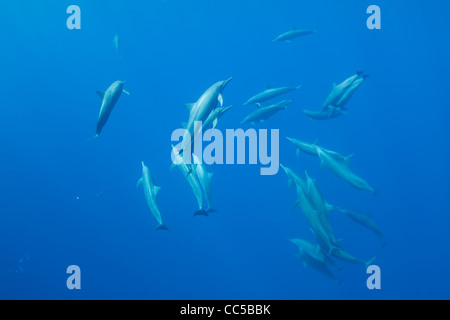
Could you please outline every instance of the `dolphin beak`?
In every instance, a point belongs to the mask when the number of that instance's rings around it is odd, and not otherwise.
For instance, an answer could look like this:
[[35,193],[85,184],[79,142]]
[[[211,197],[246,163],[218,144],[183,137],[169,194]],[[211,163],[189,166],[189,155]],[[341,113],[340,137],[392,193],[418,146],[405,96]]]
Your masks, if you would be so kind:
[[221,91],[223,91],[227,85],[230,80],[231,82],[232,78],[231,76],[230,78],[222,82],[221,89]]
[[143,169],[145,166],[145,165],[143,161],[141,161],[142,167]]

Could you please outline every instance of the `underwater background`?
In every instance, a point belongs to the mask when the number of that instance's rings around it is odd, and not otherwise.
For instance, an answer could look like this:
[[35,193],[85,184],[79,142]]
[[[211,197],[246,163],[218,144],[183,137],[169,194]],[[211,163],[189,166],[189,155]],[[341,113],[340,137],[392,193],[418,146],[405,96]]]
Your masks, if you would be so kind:
[[[19,1],[5,0],[0,3],[0,299],[449,299],[450,276],[449,139],[450,48],[448,16],[449,1],[251,0]],[[219,130],[253,127],[239,122],[256,107],[242,105],[249,97],[269,87],[302,85],[301,89],[285,96],[295,99],[288,109],[255,128],[280,129],[280,162],[302,175],[305,170],[315,179],[327,203],[371,214],[384,233],[387,244],[383,249],[377,236],[353,222],[338,211],[330,212],[330,221],[345,250],[365,261],[376,255],[374,263],[381,268],[381,290],[368,290],[366,268],[337,260],[339,285],[311,268],[305,268],[296,255],[298,249],[287,239],[298,238],[316,241],[300,209],[291,210],[297,196],[282,169],[274,176],[260,176],[260,165],[208,165],[212,178],[214,214],[193,217],[197,202],[180,170],[171,170],[171,134],[190,116],[183,104],[196,101],[212,83],[233,77],[223,94],[225,105],[234,105],[219,121]],[[294,147],[285,137],[311,142],[318,140],[321,146],[346,155],[353,153],[352,169],[371,184],[379,194],[356,190],[321,166],[319,159],[303,153],[297,158]],[[370,75],[348,103],[348,113],[336,119],[317,121],[308,118],[301,109],[319,110],[334,83],[340,83],[360,69]],[[159,208],[169,231],[154,231],[157,224],[135,182],[141,177],[141,160],[146,163],[161,190],[158,195]],[[100,137],[92,142],[101,101],[95,91],[104,91],[116,80],[127,81],[124,87],[131,95],[122,95]],[[295,26],[318,31],[287,43],[272,43],[273,38]],[[68,30],[66,7],[74,4],[81,8],[81,30]],[[368,30],[366,7],[374,4],[381,8],[381,30]],[[67,266],[78,265],[81,269],[81,290],[67,290]],[[112,42],[117,33],[120,37],[119,57]]]

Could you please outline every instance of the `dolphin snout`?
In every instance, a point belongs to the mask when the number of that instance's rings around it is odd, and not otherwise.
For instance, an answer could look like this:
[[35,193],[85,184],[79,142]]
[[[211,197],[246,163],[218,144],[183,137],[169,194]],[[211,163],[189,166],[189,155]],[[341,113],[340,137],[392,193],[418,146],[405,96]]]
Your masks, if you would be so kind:
[[228,83],[228,82],[232,80],[232,77],[231,77],[228,79],[223,81],[221,85],[221,91],[223,91],[227,85]]

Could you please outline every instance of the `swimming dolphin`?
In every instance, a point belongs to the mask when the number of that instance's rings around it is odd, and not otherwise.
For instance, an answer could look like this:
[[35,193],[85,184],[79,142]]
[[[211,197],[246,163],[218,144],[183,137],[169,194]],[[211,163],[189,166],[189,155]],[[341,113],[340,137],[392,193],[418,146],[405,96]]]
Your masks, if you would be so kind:
[[117,33],[114,37],[113,41],[113,45],[116,53],[116,58],[119,59],[120,59],[119,52],[119,36]]
[[353,210],[343,209],[339,208],[338,210],[345,214],[352,220],[366,227],[372,231],[378,236],[380,237],[382,244],[383,248],[386,244],[383,234],[381,230],[378,226],[373,220],[370,215],[358,212]]
[[346,112],[342,110],[343,109],[337,107],[329,106],[328,109],[317,111],[306,110],[306,109],[302,110],[307,116],[315,120],[326,120],[336,118],[342,115],[346,115]]
[[242,105],[254,104],[261,103],[269,100],[284,94],[297,90],[301,88],[301,85],[300,85],[296,87],[285,87],[273,88],[269,88],[257,94],[251,98],[246,102]]
[[332,172],[339,177],[346,181],[355,188],[357,189],[370,191],[375,194],[377,193],[366,181],[358,176],[352,172],[349,166],[350,165],[349,160],[345,161],[339,161],[328,154],[320,148],[316,148],[318,154],[321,161],[321,166],[325,166]]
[[201,163],[198,157],[193,153],[194,165],[194,171],[197,177],[204,194],[206,203],[206,208],[205,212],[198,212],[195,214],[199,215],[201,214],[206,215],[210,212],[216,211],[213,209],[211,209],[212,198],[211,185],[211,181],[213,173],[208,173],[203,163]]
[[[339,106],[337,103],[342,97],[348,89],[352,86],[354,82],[361,78],[362,78],[363,74],[362,72],[357,72],[356,74],[348,78],[339,84],[337,85],[333,83],[331,92],[330,93],[324,102],[322,108],[326,108],[330,106]],[[358,87],[357,85],[356,88]]]
[[258,122],[262,122],[268,119],[273,115],[278,112],[282,110],[286,110],[287,109],[289,104],[294,100],[291,99],[289,100],[284,100],[269,106],[262,107],[261,105],[254,111],[252,112],[248,115],[242,120],[241,124],[247,122],[255,123]]
[[333,244],[336,244],[336,240],[334,234],[331,224],[329,220],[329,211],[333,210],[335,207],[327,203],[324,199],[314,180],[310,178],[306,171],[305,171],[307,187],[307,194],[309,199],[313,206],[317,211],[319,218],[321,224],[324,230]]
[[[198,132],[194,132],[195,128],[194,127],[196,121],[204,122],[216,107],[218,103],[223,107],[223,100],[222,93],[225,88],[232,78],[222,81],[217,82],[207,89],[195,103],[187,104],[185,105],[190,111],[189,119],[186,125],[186,129],[187,131],[183,139],[182,149],[185,149]],[[188,138],[188,133],[192,139],[190,141]],[[200,128],[196,129],[199,130]]]
[[96,135],[92,138],[98,138],[111,113],[121,94],[123,92],[129,95],[129,93],[123,89],[123,84],[127,81],[115,81],[104,93],[99,91],[96,92],[102,99],[102,103],[100,111],[97,122]]
[[317,32],[314,30],[302,29],[298,29],[295,27],[293,27],[293,29],[280,35],[275,38],[272,42],[290,42],[291,40],[300,36],[312,34]]
[[344,94],[340,97],[338,101],[333,104],[336,107],[343,109],[354,93],[368,76],[363,74],[362,75],[352,82],[352,84],[345,90]]
[[227,107],[218,107],[213,110],[209,115],[202,125],[202,131],[203,131],[210,128],[210,127],[214,128],[216,127],[221,116],[233,106],[229,106]]
[[203,198],[202,189],[199,181],[195,171],[191,171],[183,160],[183,157],[179,153],[177,149],[172,145],[172,153],[174,157],[174,161],[179,164],[177,165],[173,164],[172,167],[177,166],[183,175],[187,180],[196,198],[198,205],[198,211],[203,211]]
[[[333,273],[330,269],[331,266],[334,266],[334,262],[331,261],[331,259],[324,255],[322,256],[327,260],[323,261],[321,256],[319,256],[320,251],[320,247],[314,249],[314,245],[311,244],[303,240],[299,239],[294,239],[290,241],[298,246],[299,252],[298,256],[303,262],[304,267],[310,266],[311,267],[334,281],[338,284],[340,284],[340,282]],[[317,250],[315,253],[314,250]]]
[[319,244],[325,252],[330,252],[334,250],[336,246],[334,241],[330,237],[325,229],[323,224],[324,218],[321,218],[321,213],[317,209],[311,199],[308,195],[307,184],[301,177],[292,170],[280,164],[280,165],[286,173],[288,177],[290,184],[295,183],[297,191],[297,199],[293,207],[299,206],[302,210],[303,214],[311,227],[311,230],[314,234]]
[[326,152],[330,155],[337,159],[347,159],[353,156],[354,155],[344,156],[334,151],[329,150],[319,146],[317,142],[317,140],[313,143],[309,143],[300,141],[296,139],[287,137],[287,139],[297,147],[296,153],[298,158],[301,152],[303,152],[318,157],[318,156],[316,148],[320,148]]
[[153,178],[149,170],[145,165],[142,160],[142,176],[137,183],[137,187],[142,186],[144,190],[144,194],[147,201],[148,206],[151,212],[157,221],[159,226],[155,230],[168,230],[168,228],[163,224],[160,212],[157,203],[156,197],[158,193],[161,188],[155,185]]
[[374,257],[367,261],[364,261],[360,259],[353,256],[341,248],[336,249],[338,250],[333,250],[330,254],[335,257],[343,261],[354,264],[360,264],[365,265],[366,268],[371,265],[376,258],[377,257]]
[[319,245],[315,245],[305,240],[296,238],[298,239],[289,239],[290,242],[297,246],[299,250],[309,255],[316,260],[321,262],[330,267],[332,267],[337,268],[337,267],[333,260],[327,255],[322,251]]

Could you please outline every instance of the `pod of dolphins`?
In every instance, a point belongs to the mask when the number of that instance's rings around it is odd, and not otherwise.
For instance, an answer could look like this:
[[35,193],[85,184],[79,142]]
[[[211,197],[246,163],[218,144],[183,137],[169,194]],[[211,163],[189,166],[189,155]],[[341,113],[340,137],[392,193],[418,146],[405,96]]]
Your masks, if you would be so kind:
[[[310,266],[334,281],[340,283],[332,271],[337,268],[332,257],[353,264],[370,265],[375,258],[364,260],[355,257],[343,249],[341,241],[335,237],[329,218],[330,211],[339,211],[354,221],[370,230],[380,238],[383,248],[386,242],[380,229],[369,215],[352,210],[336,207],[327,203],[323,197],[315,180],[310,177],[306,171],[304,178],[290,168],[280,164],[288,178],[288,185],[296,188],[297,197],[293,208],[300,207],[303,214],[317,243],[314,244],[303,239],[296,238],[288,240],[299,249],[298,255],[306,266]],[[189,113],[188,122],[181,124],[187,131],[180,148],[172,147],[173,163],[172,168],[176,166],[187,181],[197,202],[197,209],[193,216],[206,216],[215,211],[212,207],[211,181],[213,176],[192,152],[190,144],[199,132],[217,126],[220,118],[232,106],[224,107],[223,92],[232,78],[212,84],[196,101],[185,105]],[[369,185],[367,181],[355,174],[350,167],[350,161],[354,155],[345,156],[320,146],[317,142],[310,143],[287,137],[296,149],[297,158],[302,153],[317,157],[320,161],[320,166],[326,168],[356,189],[369,191],[376,194],[376,190]],[[347,113],[347,105],[351,97],[368,76],[359,71],[338,85],[333,84],[331,92],[325,100],[320,111],[302,110],[309,117],[316,120],[323,120],[335,118]],[[249,123],[253,125],[266,121],[281,110],[287,110],[293,99],[270,102],[276,98],[297,91],[302,85],[292,87],[269,88],[249,98],[242,106],[254,104],[257,108],[248,114],[240,123]],[[149,210],[157,222],[156,230],[169,230],[165,224],[158,206],[157,195],[161,188],[156,185],[150,169],[142,162],[142,174],[137,183],[138,188],[142,187]],[[97,92],[102,99],[95,136],[91,139],[99,137],[122,93],[130,94],[123,88],[126,81],[116,81],[104,92]],[[301,36],[315,34],[315,30],[294,29],[277,36],[272,42],[289,42]],[[119,57],[119,38],[117,34],[113,41],[116,57]],[[184,153],[190,150],[192,162],[186,163]],[[197,128],[195,123],[202,121],[202,128]]]

